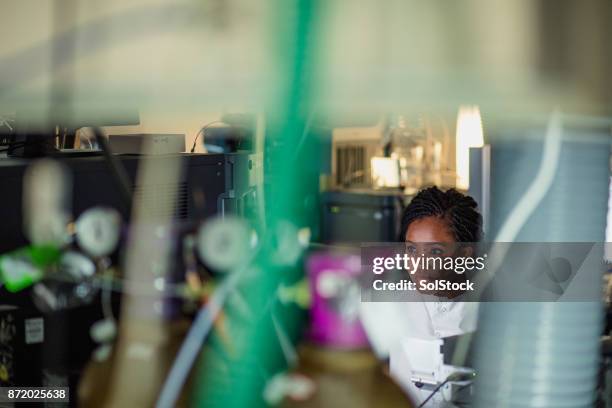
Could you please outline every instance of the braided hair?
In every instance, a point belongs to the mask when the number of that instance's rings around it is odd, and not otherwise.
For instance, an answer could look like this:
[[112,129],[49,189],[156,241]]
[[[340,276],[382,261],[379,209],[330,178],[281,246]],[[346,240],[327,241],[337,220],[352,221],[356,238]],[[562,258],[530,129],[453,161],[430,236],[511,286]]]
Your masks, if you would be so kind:
[[452,188],[446,191],[442,191],[437,187],[431,187],[422,190],[414,197],[404,211],[402,217],[400,236],[398,240],[404,243],[406,232],[409,226],[413,221],[427,217],[437,217],[446,220],[450,230],[457,242],[477,242],[481,240],[483,234],[482,229],[482,217],[477,210],[477,204],[473,198],[463,194]]

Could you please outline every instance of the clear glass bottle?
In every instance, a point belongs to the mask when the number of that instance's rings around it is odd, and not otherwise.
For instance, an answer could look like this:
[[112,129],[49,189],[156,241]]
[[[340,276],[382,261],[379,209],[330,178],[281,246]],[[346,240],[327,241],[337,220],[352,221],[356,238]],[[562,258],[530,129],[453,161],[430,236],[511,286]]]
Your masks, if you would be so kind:
[[423,175],[426,151],[426,142],[425,133],[422,128],[417,125],[411,125],[405,115],[397,115],[392,120],[392,126],[390,130],[391,156],[398,159],[400,168],[400,176],[401,184],[407,192],[416,191],[423,185]]

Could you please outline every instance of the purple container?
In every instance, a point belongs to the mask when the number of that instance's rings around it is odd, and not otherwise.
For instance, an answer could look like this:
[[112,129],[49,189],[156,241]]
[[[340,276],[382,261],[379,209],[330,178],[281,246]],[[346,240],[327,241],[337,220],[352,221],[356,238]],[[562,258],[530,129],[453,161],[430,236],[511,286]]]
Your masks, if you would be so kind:
[[343,254],[324,252],[311,254],[307,262],[307,269],[312,297],[312,302],[310,311],[311,323],[308,337],[312,341],[319,344],[336,348],[350,349],[368,347],[368,341],[359,318],[359,313],[361,298],[361,291],[357,276],[361,273],[360,255],[351,254]]

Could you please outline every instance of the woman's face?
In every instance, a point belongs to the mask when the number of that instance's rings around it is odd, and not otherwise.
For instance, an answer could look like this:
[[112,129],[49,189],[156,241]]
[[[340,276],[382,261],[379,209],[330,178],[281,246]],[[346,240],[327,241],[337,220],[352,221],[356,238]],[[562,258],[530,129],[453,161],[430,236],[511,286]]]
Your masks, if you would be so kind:
[[[430,216],[413,221],[407,229],[405,236],[405,245],[408,256],[433,258],[438,257],[450,257],[457,256],[457,242],[448,225],[447,221],[438,217]],[[430,269],[420,268],[415,271],[411,278],[417,285],[421,280],[430,281],[441,279],[455,280],[459,277],[456,273]],[[436,293],[427,293],[434,295],[441,295]]]

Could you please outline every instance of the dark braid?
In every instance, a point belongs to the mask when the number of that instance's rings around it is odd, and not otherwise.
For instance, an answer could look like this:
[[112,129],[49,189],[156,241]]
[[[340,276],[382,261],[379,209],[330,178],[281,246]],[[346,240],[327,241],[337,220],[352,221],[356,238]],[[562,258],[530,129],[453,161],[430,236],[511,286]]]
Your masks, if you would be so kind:
[[407,229],[412,222],[419,219],[432,216],[445,219],[457,242],[477,242],[481,240],[482,236],[482,217],[477,210],[477,204],[472,197],[465,195],[454,189],[443,191],[436,187],[430,187],[419,192],[411,201],[405,209],[403,213],[399,241],[404,242]]

